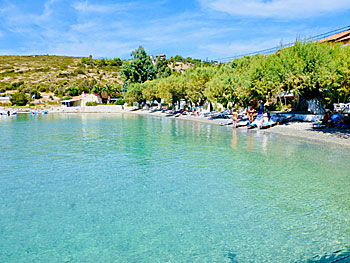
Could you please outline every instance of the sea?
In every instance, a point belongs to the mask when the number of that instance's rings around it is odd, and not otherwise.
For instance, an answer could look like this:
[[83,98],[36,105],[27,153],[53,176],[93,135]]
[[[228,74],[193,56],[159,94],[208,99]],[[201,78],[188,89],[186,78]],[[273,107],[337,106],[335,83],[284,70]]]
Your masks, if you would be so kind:
[[258,130],[237,129],[175,119],[127,114],[50,114],[46,115],[7,117],[0,118],[0,262],[218,262],[350,262],[350,149],[342,146],[325,145],[268,133]]

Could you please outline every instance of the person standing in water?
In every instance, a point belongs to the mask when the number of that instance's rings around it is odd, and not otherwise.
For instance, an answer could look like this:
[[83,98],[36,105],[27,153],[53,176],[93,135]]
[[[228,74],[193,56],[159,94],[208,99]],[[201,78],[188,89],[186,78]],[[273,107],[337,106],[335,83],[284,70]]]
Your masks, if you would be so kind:
[[238,119],[238,114],[236,109],[234,109],[232,113],[233,127],[234,128],[236,128]]
[[255,108],[254,110],[253,106],[250,106],[248,112],[249,124],[251,124],[253,122],[254,118]]

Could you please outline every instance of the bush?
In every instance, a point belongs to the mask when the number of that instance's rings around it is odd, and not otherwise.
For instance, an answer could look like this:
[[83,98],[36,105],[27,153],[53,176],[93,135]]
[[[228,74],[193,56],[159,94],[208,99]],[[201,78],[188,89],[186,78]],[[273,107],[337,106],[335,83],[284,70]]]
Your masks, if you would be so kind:
[[43,86],[42,85],[39,89],[40,92],[46,92],[47,90],[47,88]]
[[121,99],[116,101],[116,105],[124,105],[125,101],[124,99]]
[[62,99],[65,100],[69,100],[73,98],[69,96],[68,96],[66,96]]
[[40,99],[41,97],[41,95],[39,91],[35,89],[32,89],[30,92],[30,97],[33,98],[31,97],[35,96],[35,99]]
[[24,83],[23,81],[18,81],[20,82],[15,82],[8,86],[7,90],[15,90],[22,86]]
[[84,70],[80,69],[76,69],[75,71],[74,69],[74,74],[79,75],[77,74],[85,75],[86,74]]
[[13,106],[14,105],[20,106],[24,106],[26,105],[28,101],[28,97],[23,93],[19,92],[16,93],[11,96],[10,100]]
[[88,102],[87,101],[86,106],[96,106],[99,104],[96,102]]

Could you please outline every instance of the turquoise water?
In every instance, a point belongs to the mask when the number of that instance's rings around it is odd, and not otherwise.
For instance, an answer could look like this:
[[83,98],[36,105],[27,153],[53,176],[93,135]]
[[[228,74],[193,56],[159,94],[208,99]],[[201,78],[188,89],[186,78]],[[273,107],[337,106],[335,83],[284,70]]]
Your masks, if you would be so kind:
[[255,131],[238,130],[185,121],[133,115],[77,115],[51,114],[34,118],[27,116],[0,119],[0,262],[329,262],[344,255],[350,250],[350,153],[349,149],[310,143]]

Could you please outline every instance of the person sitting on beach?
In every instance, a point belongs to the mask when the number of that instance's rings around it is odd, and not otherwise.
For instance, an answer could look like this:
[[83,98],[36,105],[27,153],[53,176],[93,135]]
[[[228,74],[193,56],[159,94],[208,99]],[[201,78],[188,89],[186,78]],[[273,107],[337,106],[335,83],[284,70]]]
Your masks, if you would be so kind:
[[248,111],[248,115],[249,123],[250,124],[253,122],[254,118],[255,109],[251,106],[250,106]]
[[269,117],[267,113],[264,113],[261,123],[263,125],[265,125],[269,123]]
[[328,126],[329,127],[333,126],[333,120],[331,118],[331,114],[329,110],[326,110],[326,112],[322,120],[322,124],[324,124]]
[[235,108],[232,113],[233,127],[234,128],[236,128],[237,124],[238,116],[237,110]]

